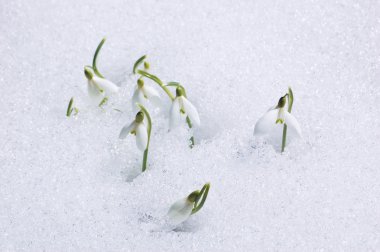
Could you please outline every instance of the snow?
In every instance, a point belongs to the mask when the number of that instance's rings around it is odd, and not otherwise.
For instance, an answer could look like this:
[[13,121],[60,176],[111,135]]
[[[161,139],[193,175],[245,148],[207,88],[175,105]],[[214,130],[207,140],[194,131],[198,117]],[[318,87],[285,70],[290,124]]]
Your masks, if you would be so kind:
[[[378,1],[220,1],[184,1],[154,0],[132,1],[112,0],[58,1],[54,0],[38,1],[0,1],[0,82],[1,88],[0,111],[0,251],[323,251],[374,251],[380,249],[380,146],[380,123],[378,103],[380,98],[380,5]],[[196,145],[192,150],[186,145],[190,134],[185,127],[168,132],[168,113],[170,101],[154,82],[145,82],[160,92],[165,101],[161,110],[150,109],[153,122],[150,152],[147,172],[139,174],[142,156],[131,135],[122,141],[118,139],[121,128],[135,118],[130,105],[136,77],[131,75],[133,64],[143,54],[148,54],[151,71],[165,81],[178,81],[185,86],[189,100],[198,108],[202,126],[195,130]],[[303,139],[292,142],[282,155],[263,140],[253,136],[254,126],[258,119],[286,93],[288,85],[292,87],[295,98],[292,112],[302,127]],[[98,67],[106,77],[121,87],[120,91],[103,110],[88,106],[83,66],[91,63],[93,52],[104,35],[108,38],[99,56]],[[212,183],[209,195],[203,209],[174,230],[165,226],[164,217],[172,203],[201,188],[206,181]],[[76,117],[65,118],[67,104],[72,96],[80,111]]]

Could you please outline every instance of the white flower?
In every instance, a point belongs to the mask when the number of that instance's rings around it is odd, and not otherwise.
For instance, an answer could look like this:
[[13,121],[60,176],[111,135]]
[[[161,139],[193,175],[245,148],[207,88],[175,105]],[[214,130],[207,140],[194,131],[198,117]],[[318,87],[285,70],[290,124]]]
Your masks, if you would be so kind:
[[300,126],[295,117],[287,111],[286,112],[285,107],[286,99],[284,95],[280,100],[277,106],[271,109],[264,114],[258,121],[255,126],[254,131],[254,135],[261,136],[267,136],[271,137],[275,136],[277,138],[276,141],[282,137],[283,124],[286,123],[288,131],[290,136],[294,136],[299,137],[302,135]]
[[134,121],[130,124],[123,127],[119,135],[119,139],[124,139],[129,133],[134,134],[136,137],[136,144],[138,148],[142,151],[145,151],[147,147],[148,139],[148,135],[147,128],[143,122],[144,117],[144,113],[140,111],[136,115],[136,117]]
[[168,215],[170,223],[174,225],[177,225],[185,221],[190,217],[192,210],[194,206],[194,202],[190,202],[187,197],[186,197],[174,203],[169,210],[167,215]]
[[176,127],[182,121],[188,116],[193,124],[196,126],[200,126],[200,119],[197,110],[192,104],[183,94],[183,92],[181,88],[177,88],[176,93],[177,93],[176,97],[172,103],[172,105],[170,111],[170,127],[171,129]]
[[85,67],[85,75],[88,81],[87,89],[90,97],[93,102],[97,103],[97,104],[101,102],[103,98],[108,96],[114,93],[118,92],[119,88],[117,85],[106,79],[102,78],[99,77],[93,74],[89,69],[89,68]]
[[141,79],[139,79],[135,88],[135,90],[132,97],[132,105],[134,108],[138,108],[134,105],[137,103],[142,104],[144,107],[149,99],[154,105],[159,106],[161,103],[160,96],[158,92],[154,89],[144,84],[144,81]]

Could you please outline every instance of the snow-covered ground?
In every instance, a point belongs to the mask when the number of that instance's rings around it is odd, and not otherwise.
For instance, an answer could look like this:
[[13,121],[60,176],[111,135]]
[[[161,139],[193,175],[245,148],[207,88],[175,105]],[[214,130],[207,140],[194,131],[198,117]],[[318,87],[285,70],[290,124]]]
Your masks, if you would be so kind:
[[[0,116],[0,251],[380,251],[380,245],[380,46],[380,1],[221,1],[95,0],[77,1],[2,1],[0,5]],[[188,97],[198,108],[202,125],[195,132],[197,144],[192,150],[186,145],[189,134],[186,128],[168,132],[168,116],[169,100],[154,83],[148,83],[159,90],[165,100],[164,109],[152,111],[153,126],[148,171],[136,177],[141,161],[141,153],[137,150],[132,135],[125,140],[118,140],[120,129],[134,117],[130,106],[135,79],[131,74],[133,64],[142,54],[147,54],[152,72],[165,81],[180,81],[187,89]],[[262,140],[253,136],[254,125],[261,115],[286,92],[289,85],[293,88],[295,100],[292,112],[303,128],[303,139],[293,142],[282,155]],[[91,63],[93,52],[103,36],[108,38],[98,58],[101,72],[121,87],[121,91],[104,110],[87,107],[83,66]],[[212,183],[209,196],[203,209],[175,230],[167,229],[162,220],[172,203],[207,182]],[[68,101],[73,96],[80,112],[75,118],[65,118]]]

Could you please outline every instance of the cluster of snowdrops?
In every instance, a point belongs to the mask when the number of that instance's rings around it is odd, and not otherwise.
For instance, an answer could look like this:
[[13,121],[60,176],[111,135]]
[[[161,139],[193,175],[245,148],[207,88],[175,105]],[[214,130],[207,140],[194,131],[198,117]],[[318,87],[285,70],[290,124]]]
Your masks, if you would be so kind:
[[[120,131],[119,138],[123,139],[130,135],[134,135],[136,139],[136,146],[143,153],[142,164],[142,173],[147,169],[149,145],[151,135],[152,121],[149,112],[145,107],[149,103],[157,107],[161,102],[161,97],[158,91],[144,82],[144,78],[148,78],[158,85],[166,94],[172,102],[169,114],[169,125],[170,129],[187,124],[188,129],[201,126],[200,118],[196,107],[188,100],[185,87],[177,82],[164,83],[156,76],[148,72],[150,67],[145,55],[137,60],[133,67],[133,74],[139,75],[132,97],[132,101],[133,111],[137,112],[133,120],[124,126]],[[294,97],[290,87],[287,93],[281,97],[276,105],[270,108],[258,121],[255,126],[254,133],[257,136],[261,136],[275,141],[279,141],[277,136],[281,134],[281,152],[283,152],[287,143],[287,132],[291,133],[294,137],[301,137],[301,132],[300,127],[297,121],[291,113]],[[91,102],[100,108],[106,103],[111,95],[119,91],[119,87],[115,84],[104,77],[99,71],[96,64],[99,53],[105,41],[104,37],[96,49],[93,59],[92,66],[84,66],[84,74],[87,80],[87,90]],[[175,202],[170,208],[167,214],[168,219],[172,225],[178,225],[200,210],[203,206],[206,200],[211,185],[207,183],[199,190],[193,191],[186,197]],[[72,97],[67,108],[66,116],[69,117],[73,114],[77,115],[79,110],[74,104],[74,100]],[[195,144],[193,135],[189,140],[189,147],[193,148]],[[175,95],[170,91],[169,87],[175,88]]]

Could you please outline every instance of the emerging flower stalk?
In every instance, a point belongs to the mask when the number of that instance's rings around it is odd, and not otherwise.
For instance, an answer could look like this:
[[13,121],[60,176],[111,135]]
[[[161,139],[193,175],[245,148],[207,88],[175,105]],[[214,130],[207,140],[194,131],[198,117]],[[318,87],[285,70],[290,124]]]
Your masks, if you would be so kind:
[[[270,110],[259,119],[255,126],[254,133],[256,135],[262,136],[266,136],[272,134],[277,130],[279,125],[283,125],[282,129],[282,133],[281,152],[285,150],[287,133],[288,128],[294,132],[296,136],[301,137],[301,129],[298,122],[295,117],[291,115],[291,111],[293,103],[293,93],[290,87],[287,94],[280,98],[278,103],[276,107]],[[288,108],[286,111],[285,107],[287,100],[288,97]]]
[[[136,144],[139,149],[144,152],[143,156],[142,171],[144,172],[147,167],[147,161],[149,145],[150,142],[151,128],[152,125],[150,116],[147,110],[140,104],[136,104],[141,110],[136,114],[135,119],[132,123],[123,127],[119,135],[119,139],[124,139],[129,133],[136,136]],[[147,119],[147,126],[145,125],[144,120],[145,116]]]
[[200,126],[200,121],[199,116],[197,110],[192,104],[191,102],[187,100],[184,89],[181,87],[177,87],[176,90],[176,98],[173,100],[172,105],[170,111],[170,128],[174,128],[183,120],[181,119],[185,117],[190,119],[190,123],[189,127],[191,128],[191,122],[193,122],[195,126]]
[[147,101],[151,101],[154,105],[159,106],[161,102],[159,93],[154,89],[153,88],[148,86],[144,83],[143,79],[139,78],[141,79],[138,79],[132,99],[132,106],[133,106],[137,103],[139,103],[145,106],[147,102]]
[[105,42],[106,38],[103,38],[99,44],[94,54],[92,66],[84,66],[84,72],[86,77],[88,81],[88,87],[87,87],[90,98],[101,107],[101,106],[107,102],[108,96],[119,91],[119,87],[112,82],[106,79],[99,71],[97,67],[97,58],[100,51],[102,47]]
[[[176,127],[182,119],[182,115],[185,118],[189,128],[191,129],[193,126],[192,122],[196,126],[200,126],[200,121],[198,113],[196,109],[187,99],[185,88],[178,83],[174,82],[171,82],[166,85],[156,76],[146,72],[142,70],[136,70],[141,76],[146,77],[152,80],[158,84],[166,93],[172,101],[172,105],[170,111],[170,128]],[[176,87],[176,95],[175,97],[167,87],[172,86]],[[193,135],[190,139],[190,149],[194,146],[195,143]]]
[[172,225],[178,225],[185,221],[193,214],[197,213],[203,206],[207,198],[208,193],[210,186],[208,182],[202,187],[201,191],[196,190],[190,194],[185,198],[179,200],[174,203],[170,208],[167,214],[169,221]]
[[117,86],[113,83],[112,82],[105,79],[97,76],[93,73],[89,67],[85,67],[84,70],[85,75],[88,81],[88,85],[87,87],[88,93],[91,99],[100,106],[104,104],[107,100],[109,95],[118,92],[118,86]]

